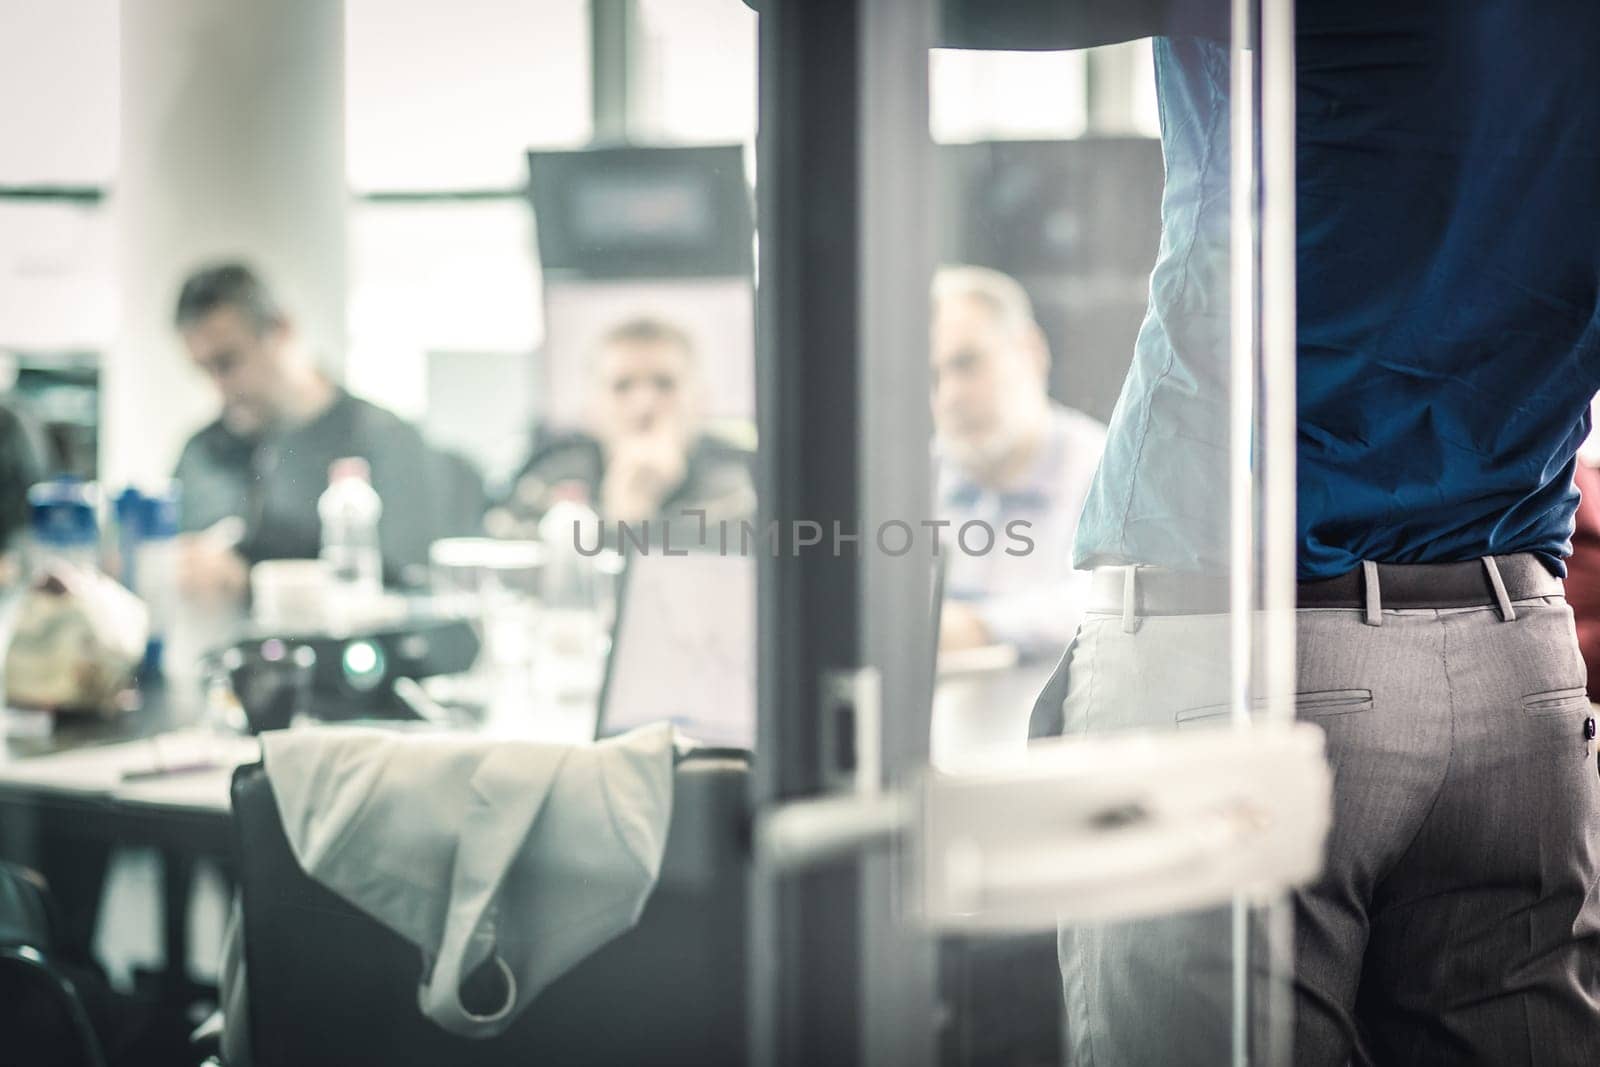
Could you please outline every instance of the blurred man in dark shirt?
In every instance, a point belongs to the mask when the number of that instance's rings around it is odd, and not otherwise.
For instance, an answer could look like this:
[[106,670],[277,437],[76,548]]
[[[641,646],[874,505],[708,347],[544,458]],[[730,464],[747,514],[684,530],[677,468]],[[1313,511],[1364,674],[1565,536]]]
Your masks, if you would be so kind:
[[693,343],[684,331],[661,319],[642,317],[623,322],[607,333],[594,353],[586,431],[561,436],[533,454],[519,475],[497,532],[529,531],[564,485],[582,484],[591,505],[603,520],[627,523],[681,517],[687,512],[705,511],[705,523],[751,516],[755,501],[747,453],[702,431],[700,383]]
[[12,549],[29,522],[28,489],[43,477],[43,467],[39,450],[23,419],[9,407],[0,404],[0,588],[8,587],[20,578],[22,573]]
[[472,474],[428,447],[416,429],[388,411],[353,396],[327,378],[304,347],[292,319],[263,280],[244,263],[219,263],[200,268],[182,285],[174,321],[194,364],[213,380],[222,401],[221,415],[187,442],[175,472],[183,490],[183,536],[181,581],[188,593],[207,599],[235,599],[245,588],[249,564],[265,559],[317,557],[320,547],[319,495],[327,488],[329,465],[345,456],[367,459],[383,508],[380,537],[388,580],[400,582],[426,565],[428,545],[439,537],[475,532],[482,509],[482,490]]

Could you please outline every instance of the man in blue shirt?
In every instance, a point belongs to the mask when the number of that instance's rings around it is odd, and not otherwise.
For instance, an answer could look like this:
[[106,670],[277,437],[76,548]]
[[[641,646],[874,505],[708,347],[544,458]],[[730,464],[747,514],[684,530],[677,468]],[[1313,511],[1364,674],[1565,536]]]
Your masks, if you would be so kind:
[[[1561,583],[1576,501],[1572,466],[1600,380],[1600,74],[1600,5],[1590,0],[1303,0],[1297,5],[1299,716],[1323,725],[1335,774],[1334,822],[1325,874],[1295,895],[1295,1063],[1600,1063],[1600,792],[1594,719]],[[1146,319],[1078,533],[1076,563],[1093,571],[1091,609],[1034,719],[1071,734],[1227,720],[1230,703],[1227,614],[1229,67],[1227,45],[1198,37],[1162,37],[1155,46],[1168,174],[1161,245]],[[1226,914],[1062,931],[1061,956],[1075,1063],[1213,1063],[1230,1040]]]
[[[1051,400],[1047,392],[1050,352],[1026,291],[1015,279],[986,267],[952,266],[939,269],[933,284],[932,365],[937,517],[944,522],[945,598],[941,615],[940,651],[958,651],[986,645],[1010,645],[1022,660],[1041,660],[1046,668],[1075,631],[1087,575],[1072,568],[1070,551],[1084,499],[1100,456],[1105,428],[1088,415]],[[1020,522],[1032,547],[1026,551],[982,550],[981,532],[969,537],[965,529],[1003,531]]]

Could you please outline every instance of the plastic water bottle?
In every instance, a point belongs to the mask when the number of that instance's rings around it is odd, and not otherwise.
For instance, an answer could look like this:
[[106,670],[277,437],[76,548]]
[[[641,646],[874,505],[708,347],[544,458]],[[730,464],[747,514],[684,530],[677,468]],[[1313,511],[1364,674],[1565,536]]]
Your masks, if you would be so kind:
[[341,458],[329,466],[329,485],[318,500],[318,511],[321,523],[321,559],[326,569],[331,614],[350,623],[377,608],[383,594],[383,565],[379,535],[382,501],[371,485],[370,466],[364,458]]
[[137,555],[143,522],[143,512],[146,497],[135,486],[128,486],[114,498],[114,512],[116,523],[115,558],[117,565],[116,574],[128,589],[138,592]]
[[147,494],[129,486],[116,499],[123,583],[139,596],[149,610],[150,632],[144,665],[145,675],[161,674],[165,645],[177,618],[178,547],[180,491],[176,483],[169,483],[160,491]]
[[543,605],[547,610],[594,612],[599,609],[599,580],[594,555],[601,532],[599,518],[588,502],[588,490],[582,482],[570,481],[558,484],[553,491],[555,501],[538,523],[539,538],[544,548],[544,573],[541,585]]
[[545,697],[560,704],[592,698],[599,686],[603,656],[601,579],[594,556],[601,533],[599,518],[589,505],[587,488],[580,482],[566,482],[554,488],[555,502],[539,521],[539,535],[544,548],[538,652],[535,674]]
[[178,617],[178,542],[181,495],[177,483],[170,483],[159,492],[147,494],[143,497],[135,570],[137,592],[150,610],[151,632],[145,665],[148,672],[162,672],[165,647]]

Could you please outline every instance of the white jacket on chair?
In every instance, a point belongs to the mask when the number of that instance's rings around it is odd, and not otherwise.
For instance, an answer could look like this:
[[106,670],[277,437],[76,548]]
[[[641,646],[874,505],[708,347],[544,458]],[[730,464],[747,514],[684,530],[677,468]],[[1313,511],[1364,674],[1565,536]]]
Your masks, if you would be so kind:
[[[592,745],[573,746],[436,733],[416,734],[362,727],[318,727],[263,734],[263,760],[292,852],[308,876],[417,946],[424,962],[418,994],[420,1010],[447,1031],[469,1037],[497,1036],[552,981],[636,923],[659,875],[671,812],[674,751],[672,727],[663,723]],[[489,1012],[471,1012],[460,1000],[461,981],[488,961],[501,970],[506,990],[505,1002]]]

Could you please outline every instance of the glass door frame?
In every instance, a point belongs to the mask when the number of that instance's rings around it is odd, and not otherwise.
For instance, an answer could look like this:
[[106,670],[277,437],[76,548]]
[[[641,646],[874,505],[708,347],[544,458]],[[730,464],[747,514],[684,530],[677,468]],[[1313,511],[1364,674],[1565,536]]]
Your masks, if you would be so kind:
[[[904,442],[928,440],[932,421],[927,402],[928,282],[934,262],[931,189],[907,176],[929,174],[927,59],[935,20],[934,0],[812,0],[765,4],[760,22],[757,352],[760,522],[787,534],[798,523],[818,523],[831,541],[821,551],[762,553],[758,585],[760,738],[753,799],[756,810],[844,789],[880,789],[898,770],[926,765],[933,636],[927,573],[914,552],[897,559],[864,547],[882,522],[916,523],[930,514],[929,461]],[[926,938],[897,920],[896,870],[888,853],[864,853],[784,877],[755,869],[751,940],[751,1062],[763,1064],[927,1064],[933,1060],[934,960]],[[831,543],[834,523],[861,542]],[[896,619],[896,630],[864,624],[868,619]]]

